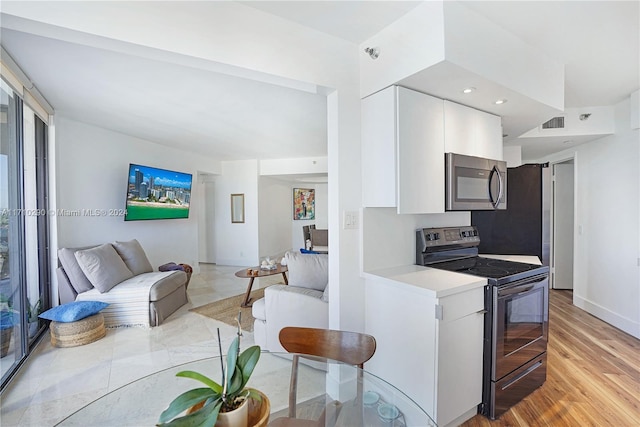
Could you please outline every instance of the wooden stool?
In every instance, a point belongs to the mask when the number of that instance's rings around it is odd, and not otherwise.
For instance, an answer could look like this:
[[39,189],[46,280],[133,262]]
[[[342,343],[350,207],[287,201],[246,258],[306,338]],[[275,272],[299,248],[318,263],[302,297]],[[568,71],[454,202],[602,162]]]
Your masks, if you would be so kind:
[[106,334],[106,330],[104,324],[104,318],[101,312],[96,314],[74,322],[61,322],[51,321],[50,326],[51,344],[56,347],[73,347],[88,344],[103,338]]

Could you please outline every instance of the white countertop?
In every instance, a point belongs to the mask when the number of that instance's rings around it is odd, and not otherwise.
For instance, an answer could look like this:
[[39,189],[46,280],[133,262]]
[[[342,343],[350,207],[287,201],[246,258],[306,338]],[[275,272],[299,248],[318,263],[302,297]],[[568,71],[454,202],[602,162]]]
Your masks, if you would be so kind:
[[428,293],[435,298],[440,298],[480,287],[484,287],[487,283],[487,279],[464,274],[415,265],[406,265],[365,272],[364,275],[366,278],[377,279],[383,279],[397,283],[401,285],[411,285],[417,289]]
[[[362,273],[365,278],[376,279],[384,279],[402,285],[409,285],[420,291],[425,292],[436,298],[440,298],[480,287],[484,287],[487,283],[487,279],[466,274],[454,272],[416,265],[403,265],[394,267],[380,269]],[[520,262],[539,265],[541,264],[537,256],[515,255],[503,255],[479,254],[483,257],[501,259],[509,261]]]

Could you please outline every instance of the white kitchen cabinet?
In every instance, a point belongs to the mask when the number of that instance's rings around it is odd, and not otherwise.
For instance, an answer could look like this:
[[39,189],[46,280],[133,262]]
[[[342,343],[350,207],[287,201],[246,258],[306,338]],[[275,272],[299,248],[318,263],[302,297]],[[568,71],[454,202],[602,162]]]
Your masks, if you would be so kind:
[[444,101],[445,152],[450,152],[472,156],[481,157],[497,160],[503,160],[502,126],[500,117],[456,103],[449,101]]
[[362,159],[363,181],[363,206],[368,207],[396,207],[399,214],[444,213],[444,131],[443,100],[418,92],[398,86],[391,86],[362,100]]
[[476,414],[478,405],[482,399],[482,380],[484,304],[484,286],[477,287],[439,298],[417,291],[414,286],[380,278],[367,281],[365,332],[376,337],[377,345],[375,356],[364,365],[366,369],[395,385],[413,399],[436,421],[438,426],[458,425]]

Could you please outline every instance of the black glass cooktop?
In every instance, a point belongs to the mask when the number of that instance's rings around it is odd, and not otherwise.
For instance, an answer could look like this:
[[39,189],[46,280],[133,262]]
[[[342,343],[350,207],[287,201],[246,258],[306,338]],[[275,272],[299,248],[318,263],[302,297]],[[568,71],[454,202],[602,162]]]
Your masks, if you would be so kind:
[[430,264],[429,267],[468,274],[489,279],[489,284],[499,284],[508,283],[541,274],[548,274],[549,268],[545,266],[482,257],[476,256],[467,258]]

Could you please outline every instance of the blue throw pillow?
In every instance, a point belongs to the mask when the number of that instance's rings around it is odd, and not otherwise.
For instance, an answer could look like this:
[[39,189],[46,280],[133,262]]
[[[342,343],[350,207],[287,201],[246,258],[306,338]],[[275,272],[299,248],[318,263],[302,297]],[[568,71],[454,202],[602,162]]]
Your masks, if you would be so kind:
[[319,252],[314,251],[301,248],[300,251],[300,253],[305,254],[319,254]]
[[73,322],[96,314],[109,305],[108,303],[96,301],[77,301],[65,304],[54,307],[40,314],[39,317],[45,319],[60,322]]
[[0,330],[3,330],[8,329],[14,326],[14,314],[11,312],[4,311],[0,312]]

